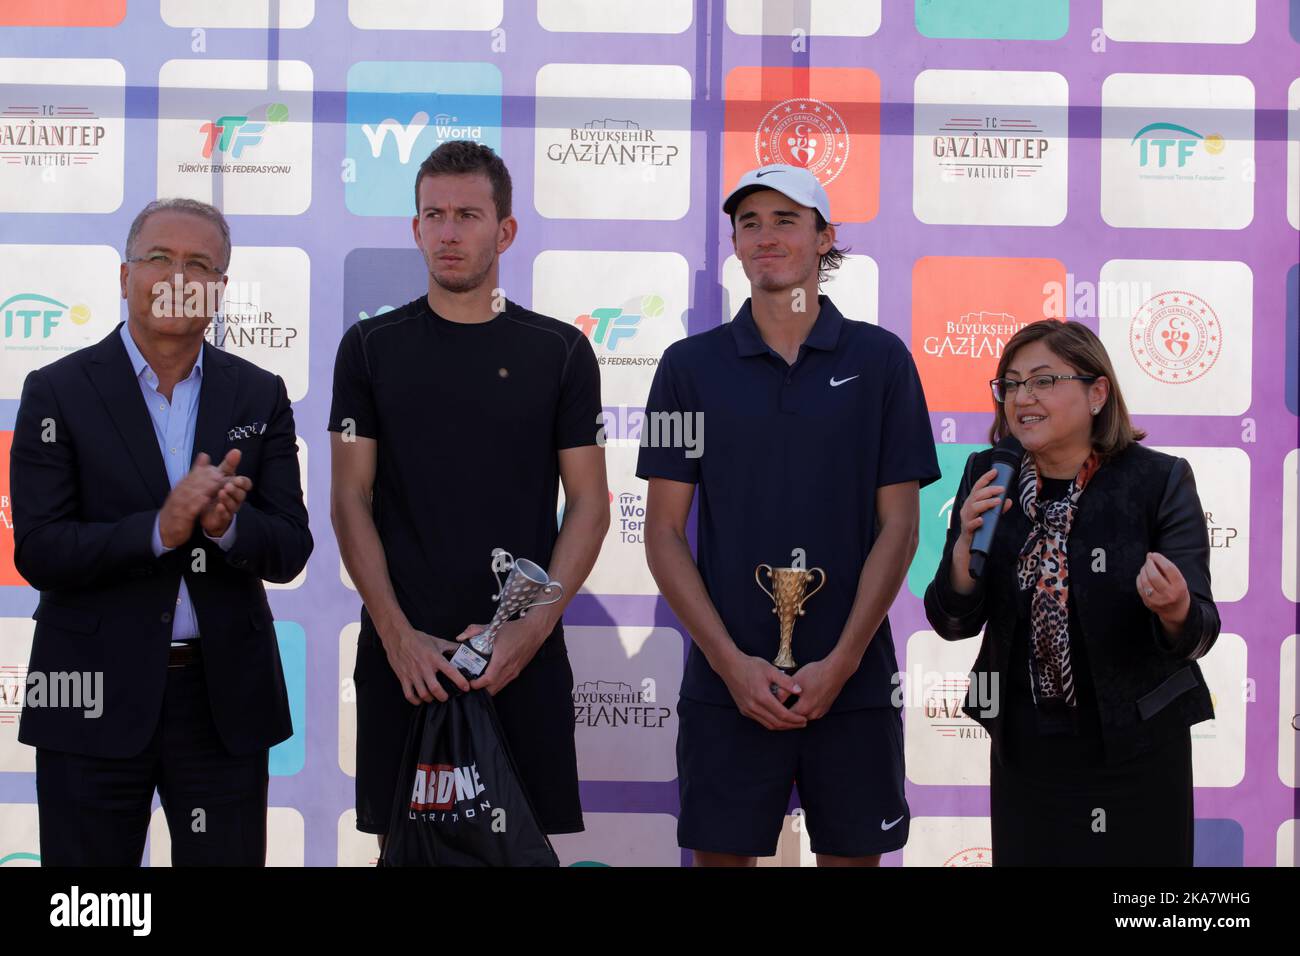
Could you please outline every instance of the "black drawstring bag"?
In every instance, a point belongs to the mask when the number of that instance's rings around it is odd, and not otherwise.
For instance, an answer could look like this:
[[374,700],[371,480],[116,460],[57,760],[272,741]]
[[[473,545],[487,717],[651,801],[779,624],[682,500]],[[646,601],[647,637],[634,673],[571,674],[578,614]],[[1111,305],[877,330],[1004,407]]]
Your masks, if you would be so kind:
[[463,693],[443,681],[443,689],[450,689],[449,701],[422,704],[415,713],[409,731],[381,862],[385,866],[559,866],[559,861],[530,804],[505,740],[490,696],[484,689]]

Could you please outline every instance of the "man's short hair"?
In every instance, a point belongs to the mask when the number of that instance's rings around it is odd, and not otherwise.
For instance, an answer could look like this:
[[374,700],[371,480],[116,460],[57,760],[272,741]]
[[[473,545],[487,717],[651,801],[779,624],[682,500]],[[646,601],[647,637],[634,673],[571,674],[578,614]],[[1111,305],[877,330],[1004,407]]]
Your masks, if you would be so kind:
[[419,200],[419,190],[422,179],[427,175],[454,174],[459,175],[481,173],[487,176],[491,185],[493,199],[498,222],[511,216],[512,200],[512,183],[510,175],[502,159],[489,147],[473,141],[453,140],[440,144],[420,165],[415,184],[415,196],[416,214],[420,213]]
[[125,249],[127,257],[131,256],[134,245],[148,218],[156,213],[168,211],[182,212],[200,217],[214,224],[220,232],[224,248],[224,263],[219,270],[224,273],[229,265],[232,247],[229,225],[221,211],[212,205],[197,200],[186,198],[166,198],[153,201],[146,205],[137,215],[130,226]]

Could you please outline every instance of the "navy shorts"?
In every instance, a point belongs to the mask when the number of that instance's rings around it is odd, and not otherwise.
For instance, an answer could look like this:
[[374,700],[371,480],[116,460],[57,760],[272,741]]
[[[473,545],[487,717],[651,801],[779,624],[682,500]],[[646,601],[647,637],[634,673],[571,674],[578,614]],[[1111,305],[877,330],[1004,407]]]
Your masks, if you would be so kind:
[[680,699],[677,754],[681,810],[678,827],[678,844],[692,850],[751,856],[775,855],[793,785],[797,786],[813,853],[850,857],[877,855],[905,846],[911,817],[904,793],[904,759],[901,713],[890,707],[830,713],[797,730],[771,731],[731,707]]
[[[522,783],[543,830],[549,834],[572,833],[584,830],[577,774],[572,672],[562,640],[549,639],[514,681],[493,698],[500,724]],[[354,675],[357,711],[356,809],[358,831],[376,834],[387,834],[403,752],[415,707],[407,701],[378,636],[363,626],[359,637]]]

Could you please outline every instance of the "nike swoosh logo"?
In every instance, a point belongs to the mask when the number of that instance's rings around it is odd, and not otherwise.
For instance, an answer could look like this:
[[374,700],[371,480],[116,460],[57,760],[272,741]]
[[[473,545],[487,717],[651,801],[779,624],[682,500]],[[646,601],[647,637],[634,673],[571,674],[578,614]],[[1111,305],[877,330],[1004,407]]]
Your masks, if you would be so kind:
[[837,387],[861,376],[858,374],[841,380],[837,380],[832,376],[830,380],[830,387]]
[[765,170],[767,171],[757,172],[755,178],[762,178],[763,176],[777,172],[780,170]]
[[882,818],[881,825],[881,830],[889,830],[903,820],[905,816],[901,816],[892,822],[886,823]]

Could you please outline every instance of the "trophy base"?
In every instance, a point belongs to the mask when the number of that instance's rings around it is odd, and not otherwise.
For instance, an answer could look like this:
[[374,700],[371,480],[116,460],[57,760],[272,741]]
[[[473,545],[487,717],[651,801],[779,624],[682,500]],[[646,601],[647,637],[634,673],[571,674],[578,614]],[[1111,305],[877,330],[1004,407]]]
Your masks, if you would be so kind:
[[479,678],[488,666],[488,660],[470,647],[468,643],[462,643],[449,660],[468,678],[472,679]]

